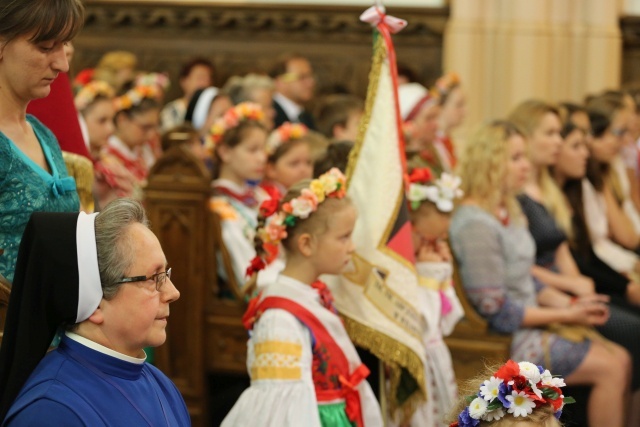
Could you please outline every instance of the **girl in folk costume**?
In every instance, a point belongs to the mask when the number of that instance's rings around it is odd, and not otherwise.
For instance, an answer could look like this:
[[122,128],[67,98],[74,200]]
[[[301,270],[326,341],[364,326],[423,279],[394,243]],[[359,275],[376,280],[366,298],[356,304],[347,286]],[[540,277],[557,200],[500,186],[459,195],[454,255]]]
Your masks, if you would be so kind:
[[105,153],[119,162],[130,172],[134,175],[140,185],[144,185],[149,170],[155,160],[154,154],[148,144],[151,139],[156,138],[159,125],[159,89],[154,85],[148,86],[136,86],[115,99],[116,114],[114,119],[115,127],[115,134],[109,138]]
[[[249,103],[241,103],[226,112],[223,117],[217,120],[211,128],[206,142],[208,147],[214,154],[218,169],[214,172],[213,191],[210,207],[221,218],[222,238],[226,248],[230,255],[234,275],[230,279],[221,262],[218,273],[225,280],[233,282],[240,286],[244,283],[246,267],[256,254],[253,245],[257,225],[258,209],[261,202],[270,198],[270,194],[254,184],[263,178],[267,158],[265,147],[268,134],[262,122],[263,112],[257,104]],[[277,250],[272,250],[269,258],[270,266],[257,277],[259,285],[274,278],[283,265],[276,260]]]
[[104,151],[110,138],[114,132],[114,118],[115,114],[114,91],[108,83],[101,81],[92,81],[81,88],[75,97],[74,101],[78,114],[81,128],[94,165],[94,196],[98,210],[116,198],[127,197],[141,198],[141,193],[137,178],[120,162],[113,156],[107,156]]
[[451,168],[455,168],[457,162],[456,149],[451,135],[452,131],[463,123],[466,115],[466,98],[460,84],[460,77],[455,73],[448,73],[438,79],[435,84],[434,90],[439,94],[441,109],[439,120],[438,142],[436,146],[446,149],[445,153],[448,157]]
[[351,236],[358,213],[345,194],[345,177],[336,168],[312,181],[302,181],[291,188],[281,204],[274,200],[262,203],[260,224],[257,231],[256,248],[258,255],[251,263],[247,273],[255,273],[264,266],[262,243],[283,244],[287,261],[285,268],[275,281],[264,287],[259,295],[251,301],[243,320],[250,334],[247,362],[252,382],[223,422],[221,426],[336,427],[347,426],[370,427],[383,425],[380,409],[366,378],[369,372],[361,362],[332,303],[333,299],[329,290],[318,278],[323,274],[339,274],[349,262],[354,249]]
[[306,137],[310,132],[304,124],[286,122],[278,128],[274,130],[268,138],[266,147],[268,155],[266,169],[266,180],[261,183],[261,187],[271,194],[284,195],[291,186],[299,181],[312,178],[313,169],[310,142]]
[[428,400],[416,412],[412,419],[412,425],[440,427],[444,422],[444,418],[455,404],[457,397],[457,388],[450,353],[442,338],[452,332],[456,324],[463,317],[464,312],[452,285],[452,258],[446,239],[455,200],[462,196],[459,178],[445,173],[436,179],[429,168],[419,168],[412,171],[409,177],[410,184],[407,196],[413,233],[413,241],[416,252],[416,266],[419,276],[420,289],[418,306],[427,322],[427,327],[423,334],[428,369],[424,370]]
[[399,87],[398,91],[401,114],[404,123],[403,128],[407,141],[406,149],[409,165],[413,167],[428,167],[436,173],[452,172],[452,163],[447,150],[438,138],[438,123],[441,112],[440,101],[436,92],[431,92],[422,85],[415,83],[409,83]]

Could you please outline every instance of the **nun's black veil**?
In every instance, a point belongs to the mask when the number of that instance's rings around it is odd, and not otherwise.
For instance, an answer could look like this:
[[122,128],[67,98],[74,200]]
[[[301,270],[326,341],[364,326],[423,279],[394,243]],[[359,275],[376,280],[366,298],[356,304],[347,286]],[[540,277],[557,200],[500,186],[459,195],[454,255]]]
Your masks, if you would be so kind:
[[75,323],[78,311],[79,291],[79,278],[76,239],[76,227],[79,213],[37,213],[32,214],[21,240],[0,353],[0,420],[3,420],[22,387],[37,365],[44,356],[59,326],[64,323]]

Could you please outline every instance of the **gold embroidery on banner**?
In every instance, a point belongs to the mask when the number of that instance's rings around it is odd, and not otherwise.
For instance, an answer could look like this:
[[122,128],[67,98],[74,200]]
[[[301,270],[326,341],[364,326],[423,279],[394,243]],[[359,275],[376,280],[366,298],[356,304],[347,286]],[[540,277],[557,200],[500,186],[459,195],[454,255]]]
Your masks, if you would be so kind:
[[[409,348],[396,340],[347,316],[341,315],[346,329],[353,343],[369,351],[386,364],[391,371],[389,405],[392,414],[397,409],[401,409],[408,420],[418,406],[426,399],[424,368],[421,359]],[[410,396],[401,406],[396,398],[400,380],[401,368],[405,368],[414,378],[419,386],[419,391]]]
[[365,284],[364,295],[386,318],[419,341],[421,340],[421,326],[420,322],[421,316],[417,309],[386,284],[384,276],[378,271],[372,270]]
[[372,60],[372,67],[369,76],[369,82],[365,104],[365,111],[359,125],[358,133],[355,144],[351,151],[346,172],[347,188],[349,187],[349,183],[354,172],[364,141],[367,129],[368,129],[373,109],[375,99],[376,99],[381,67],[387,56],[383,37],[379,36],[374,40],[374,52]]

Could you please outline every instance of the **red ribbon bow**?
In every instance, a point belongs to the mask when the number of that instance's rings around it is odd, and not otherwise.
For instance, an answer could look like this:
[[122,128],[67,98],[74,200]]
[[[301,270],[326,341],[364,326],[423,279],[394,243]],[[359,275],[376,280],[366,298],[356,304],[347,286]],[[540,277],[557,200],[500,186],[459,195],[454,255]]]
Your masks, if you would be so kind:
[[370,373],[369,369],[362,363],[350,376],[348,379],[342,376],[339,377],[339,381],[343,387],[342,390],[346,405],[346,413],[349,420],[355,422],[358,427],[362,427],[363,425],[360,397],[357,388],[358,386]]
[[268,218],[272,215],[278,210],[279,204],[278,200],[274,198],[263,201],[259,209],[260,216],[264,218]]
[[264,269],[266,265],[264,261],[260,256],[256,256],[250,261],[250,265],[247,268],[245,273],[247,277],[251,277],[255,274]]

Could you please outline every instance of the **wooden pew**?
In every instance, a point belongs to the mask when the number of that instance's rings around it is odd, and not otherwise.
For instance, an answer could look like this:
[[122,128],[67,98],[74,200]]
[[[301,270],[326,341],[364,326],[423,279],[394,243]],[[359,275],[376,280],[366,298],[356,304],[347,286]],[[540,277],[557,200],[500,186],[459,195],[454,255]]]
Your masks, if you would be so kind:
[[486,320],[479,315],[469,301],[464,290],[457,268],[454,268],[454,283],[457,295],[463,307],[465,316],[457,325],[454,331],[449,337],[445,338],[445,342],[449,348],[452,355],[454,369],[458,383],[461,384],[465,381],[474,377],[487,366],[503,363],[510,358],[511,336],[499,334],[491,331]]
[[160,242],[172,270],[172,280],[181,293],[180,300],[172,305],[167,330],[167,342],[156,350],[156,365],[174,381],[185,399],[194,427],[209,425],[207,377],[211,373],[228,373],[246,376],[246,348],[247,334],[240,321],[246,307],[243,300],[236,297],[237,284],[233,283],[222,283],[218,278],[216,252],[220,249],[223,264],[228,272],[227,277],[233,277],[229,256],[221,242],[220,220],[209,208],[211,176],[200,160],[183,147],[174,147],[159,159],[150,172],[145,193],[145,204],[153,230]]

